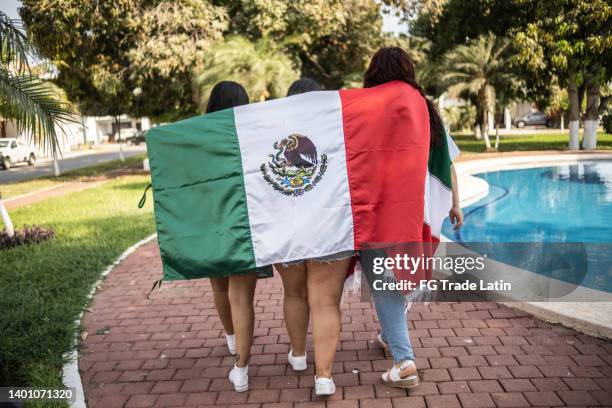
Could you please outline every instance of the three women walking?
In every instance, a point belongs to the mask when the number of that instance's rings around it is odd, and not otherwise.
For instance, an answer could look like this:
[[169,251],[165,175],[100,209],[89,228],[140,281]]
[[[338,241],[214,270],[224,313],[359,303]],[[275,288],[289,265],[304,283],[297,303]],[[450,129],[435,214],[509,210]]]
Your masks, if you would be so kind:
[[[294,260],[273,265],[282,279],[284,292],[283,305],[284,320],[291,344],[287,359],[294,372],[307,370],[307,335],[309,323],[312,323],[312,339],[314,351],[315,393],[320,396],[335,394],[335,386],[332,375],[334,356],[340,340],[341,322],[340,304],[345,281],[353,269],[357,258],[361,257],[362,268],[370,268],[373,252],[348,250],[317,258]],[[248,367],[254,327],[254,311],[253,300],[258,277],[256,272],[220,278],[216,277],[210,278],[214,301],[220,319],[224,328],[229,352],[236,357],[236,362],[229,375],[229,379],[237,392],[247,391],[249,386]],[[381,346],[392,355],[394,362],[380,379],[387,385],[406,388],[417,386],[419,382],[415,358],[408,331],[406,296],[400,292],[381,291],[371,290],[381,328],[378,338]],[[430,145],[430,150],[440,144],[441,138],[447,138],[442,121],[435,105],[428,100],[415,78],[414,67],[407,53],[399,47],[382,48],[374,55],[364,76],[364,89],[395,81],[401,81],[408,84],[419,92],[427,105],[428,118],[430,133],[421,135]],[[213,88],[206,111],[207,113],[248,104],[248,96],[244,88],[235,82],[222,81]],[[320,90],[320,86],[312,79],[304,78],[293,83],[289,88],[288,96]],[[463,217],[458,204],[458,193],[453,169],[453,204],[449,215],[456,228],[461,226]],[[452,159],[458,154],[458,150],[449,137],[448,148]],[[385,133],[371,134],[371,138],[386,138]],[[371,274],[365,273],[368,284],[372,287]]]

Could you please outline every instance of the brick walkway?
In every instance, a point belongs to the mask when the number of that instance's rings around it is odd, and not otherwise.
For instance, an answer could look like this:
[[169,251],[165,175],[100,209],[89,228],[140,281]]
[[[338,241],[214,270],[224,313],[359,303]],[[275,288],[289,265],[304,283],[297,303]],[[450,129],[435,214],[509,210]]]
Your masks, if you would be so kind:
[[390,407],[445,407],[612,406],[612,343],[587,336],[566,328],[546,323],[494,303],[445,303],[414,307],[411,313],[410,327],[423,385],[409,392],[380,385],[379,376],[390,364],[374,341],[378,326],[373,308],[357,298],[348,298],[343,306],[342,340],[334,366],[337,393],[327,401],[313,396],[312,364],[306,374],[296,376],[287,365],[288,339],[282,320],[282,287],[279,278],[260,281],[257,288],[255,337],[250,366],[250,392],[234,393],[226,376],[235,359],[227,352],[207,280],[164,284],[149,302],[145,296],[153,281],[159,277],[161,268],[157,246],[153,242],[138,250],[110,273],[82,321],[88,336],[81,342],[80,367],[89,407],[247,406],[252,407]]

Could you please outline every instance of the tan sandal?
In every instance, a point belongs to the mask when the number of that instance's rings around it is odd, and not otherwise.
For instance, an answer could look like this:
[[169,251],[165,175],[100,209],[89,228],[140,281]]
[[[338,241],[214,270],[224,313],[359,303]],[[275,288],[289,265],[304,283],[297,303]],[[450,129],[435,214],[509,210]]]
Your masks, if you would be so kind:
[[413,388],[419,385],[420,382],[416,366],[412,360],[407,360],[398,365],[394,365],[381,376],[383,383],[388,386],[402,388]]

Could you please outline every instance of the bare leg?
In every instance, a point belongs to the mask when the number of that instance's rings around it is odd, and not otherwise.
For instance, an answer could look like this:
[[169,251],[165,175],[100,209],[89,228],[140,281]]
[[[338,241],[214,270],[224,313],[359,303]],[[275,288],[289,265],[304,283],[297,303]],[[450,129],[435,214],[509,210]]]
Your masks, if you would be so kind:
[[316,377],[331,378],[332,366],[337,346],[340,338],[341,321],[339,307],[344,283],[348,270],[350,259],[332,261],[330,262],[307,261],[307,274],[308,300],[312,316],[314,348],[315,353]]
[[233,276],[229,277],[229,299],[231,306],[233,326],[235,331],[237,356],[236,366],[240,367],[244,367],[248,364],[254,329],[254,308],[253,301],[258,275],[254,272],[253,274]]
[[284,318],[293,351],[293,356],[304,356],[306,352],[306,338],[309,320],[308,289],[307,289],[306,266],[305,263],[284,266],[280,264],[275,266],[281,276],[284,288],[284,297],[283,306]]
[[229,335],[234,335],[234,330],[232,320],[231,308],[228,295],[229,282],[229,278],[225,277],[220,278],[210,278],[214,302],[217,312],[225,331]]

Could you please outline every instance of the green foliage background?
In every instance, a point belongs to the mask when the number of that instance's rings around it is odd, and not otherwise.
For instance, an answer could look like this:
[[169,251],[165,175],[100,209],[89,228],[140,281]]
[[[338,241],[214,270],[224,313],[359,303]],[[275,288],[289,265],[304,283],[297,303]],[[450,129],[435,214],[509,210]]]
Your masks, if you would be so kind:
[[[225,70],[230,78],[240,71],[248,91],[257,94],[254,99],[260,99],[263,81],[264,97],[279,96],[282,92],[274,89],[281,72],[291,79],[304,75],[314,78],[327,88],[338,88],[353,80],[356,73],[362,73],[369,56],[385,41],[379,4],[369,0],[301,0],[288,2],[279,0],[186,0],[179,2],[167,0],[110,0],[93,2],[88,0],[24,0],[20,13],[29,34],[44,57],[56,62],[58,73],[56,81],[83,113],[91,115],[115,115],[127,113],[133,116],[148,116],[157,121],[175,120],[198,112],[198,107],[206,97],[200,94],[209,89],[203,70],[216,70],[215,79]],[[276,67],[254,70],[241,70],[242,66],[261,67],[264,58],[273,59]],[[227,52],[221,61],[217,61],[220,52],[233,48],[236,54],[233,60]]]

